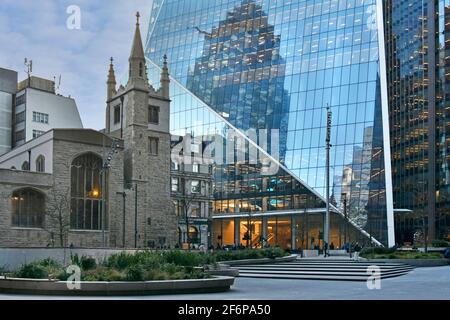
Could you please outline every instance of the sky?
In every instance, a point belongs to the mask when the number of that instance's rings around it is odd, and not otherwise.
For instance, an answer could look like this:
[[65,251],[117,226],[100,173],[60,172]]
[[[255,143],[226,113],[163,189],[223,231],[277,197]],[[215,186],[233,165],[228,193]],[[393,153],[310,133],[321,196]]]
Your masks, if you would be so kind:
[[[106,90],[106,83],[110,56],[114,57],[116,76],[118,81],[128,73],[128,57],[130,53],[136,19],[135,15],[138,10],[141,16],[141,31],[144,43],[153,0],[110,0],[106,1],[94,0],[0,0],[0,67],[17,71],[19,75],[19,81],[26,78],[24,58],[33,59],[33,75],[53,80],[61,75],[61,84],[57,93],[75,98],[85,128],[104,129]],[[71,6],[77,6],[80,11],[79,20],[74,18],[73,11]],[[78,20],[80,29],[76,29]]]

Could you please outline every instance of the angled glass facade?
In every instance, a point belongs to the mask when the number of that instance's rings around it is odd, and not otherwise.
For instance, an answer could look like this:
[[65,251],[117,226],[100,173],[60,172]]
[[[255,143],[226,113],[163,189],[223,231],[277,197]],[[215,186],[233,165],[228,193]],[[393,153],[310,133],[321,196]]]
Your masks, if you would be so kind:
[[[390,161],[386,162],[385,145],[389,140],[389,131],[386,127],[387,106],[382,98],[386,93],[380,61],[380,47],[378,29],[377,0],[276,1],[272,0],[165,0],[154,2],[146,48],[150,81],[157,85],[158,66],[167,53],[171,78],[171,131],[178,135],[190,134],[204,142],[222,140],[225,145],[229,139],[229,133],[244,140],[240,147],[244,156],[232,163],[224,161],[215,165],[215,216],[214,233],[220,232],[220,239],[239,243],[247,232],[258,236],[247,241],[256,242],[262,237],[285,247],[307,247],[314,240],[322,238],[325,193],[325,142],[327,105],[332,109],[331,181],[330,186],[332,212],[330,241],[339,247],[346,240],[344,214],[348,214],[350,228],[356,237],[366,238],[369,233],[378,243],[394,245],[388,226],[392,226],[392,203],[386,200],[391,192],[390,178]],[[266,170],[267,162],[274,164],[276,169]]]

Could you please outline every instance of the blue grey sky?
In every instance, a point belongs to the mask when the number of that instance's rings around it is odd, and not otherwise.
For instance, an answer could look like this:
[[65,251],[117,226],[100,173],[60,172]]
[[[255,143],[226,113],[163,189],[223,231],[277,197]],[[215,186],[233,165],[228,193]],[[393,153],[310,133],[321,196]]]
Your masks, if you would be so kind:
[[[153,0],[111,0],[107,1],[89,0],[0,0],[0,67],[19,71],[19,80],[26,78],[24,62],[25,57],[33,60],[33,75],[50,79],[61,77],[60,93],[66,96],[70,95],[75,98],[85,128],[100,129],[104,127],[104,116],[106,93],[106,82],[110,56],[114,56],[117,80],[127,73],[128,61],[135,24],[135,11],[141,11],[141,31],[144,38],[147,33],[148,23]],[[77,5],[81,11],[81,30],[71,30],[67,28],[67,21],[70,15],[66,11],[70,5]]]

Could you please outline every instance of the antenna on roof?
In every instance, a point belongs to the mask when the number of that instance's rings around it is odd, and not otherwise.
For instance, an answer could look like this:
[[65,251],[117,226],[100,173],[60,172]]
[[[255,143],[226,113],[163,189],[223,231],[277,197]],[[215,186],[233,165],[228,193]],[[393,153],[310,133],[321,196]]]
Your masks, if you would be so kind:
[[57,95],[61,84],[61,75],[59,75],[58,79],[58,83],[56,80],[56,76],[54,76],[55,92]]
[[27,68],[27,70],[25,72],[27,73],[28,81],[28,86],[30,86],[31,79],[31,75],[33,71],[33,61],[26,58],[24,59],[24,63]]

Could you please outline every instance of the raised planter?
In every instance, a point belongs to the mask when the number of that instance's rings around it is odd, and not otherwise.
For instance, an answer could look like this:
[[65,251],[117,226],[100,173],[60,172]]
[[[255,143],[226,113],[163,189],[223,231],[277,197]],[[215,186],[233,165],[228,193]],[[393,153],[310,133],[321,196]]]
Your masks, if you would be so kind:
[[68,283],[64,281],[10,278],[0,279],[0,292],[5,293],[13,293],[43,295],[107,296],[142,295],[167,294],[200,293],[227,292],[234,283],[234,277],[216,276],[209,279],[177,280],[153,281],[125,282],[123,281],[113,282],[80,282],[80,289],[68,289]]
[[249,259],[241,260],[237,260],[223,261],[219,262],[219,264],[231,266],[241,265],[258,264],[268,264],[272,263],[289,262],[295,261],[297,259],[297,255],[291,255],[283,257],[278,257],[273,259],[269,258]]
[[450,259],[367,259],[365,260],[371,263],[402,263],[410,265],[417,268],[424,267],[429,267],[446,266],[450,264]]

